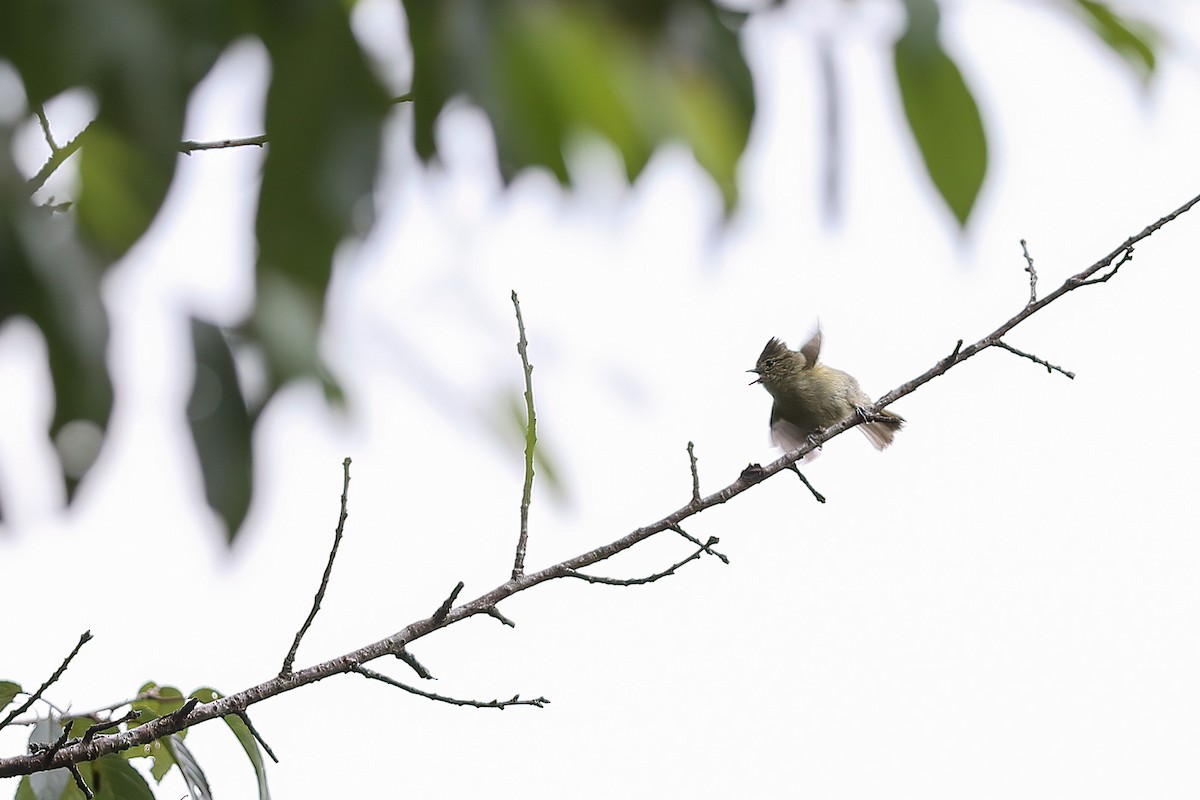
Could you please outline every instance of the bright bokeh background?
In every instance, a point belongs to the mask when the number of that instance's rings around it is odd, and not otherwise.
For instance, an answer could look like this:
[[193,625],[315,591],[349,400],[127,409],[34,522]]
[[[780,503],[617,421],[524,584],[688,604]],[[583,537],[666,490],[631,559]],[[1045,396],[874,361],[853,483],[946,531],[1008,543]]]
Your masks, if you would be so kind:
[[[0,330],[0,418],[25,422],[0,431],[8,520],[0,532],[0,676],[36,687],[87,628],[96,635],[49,696],[80,710],[132,695],[144,681],[233,692],[274,676],[315,590],[337,518],[342,457],[353,457],[348,528],[323,610],[300,652],[300,665],[337,656],[432,613],[459,579],[473,598],[507,579],[517,532],[522,460],[508,416],[522,384],[509,291],[519,291],[530,342],[541,437],[562,485],[536,485],[528,566],[535,569],[610,541],[685,504],[690,492],[686,442],[694,440],[705,494],[728,484],[748,462],[775,459],[765,431],[770,398],[745,375],[770,335],[795,345],[820,319],[827,362],[853,372],[876,397],[1012,316],[1029,297],[1019,239],[1028,240],[1044,293],[1200,191],[1200,19],[1188,2],[1153,7],[1173,24],[1149,89],[1055,7],[969,1],[946,13],[944,36],[978,98],[991,142],[989,176],[969,230],[960,235],[923,176],[888,75],[887,48],[899,24],[870,3],[793,8],[755,19],[744,38],[761,90],[738,215],[722,228],[719,194],[684,150],[663,150],[632,189],[605,147],[583,141],[574,161],[583,188],[569,195],[540,173],[500,186],[484,117],[462,106],[442,121],[444,167],[421,169],[407,146],[408,111],[397,112],[379,195],[382,218],[365,244],[344,247],[331,293],[326,354],[353,400],[344,413],[327,410],[318,386],[288,390],[267,411],[257,432],[259,489],[245,531],[231,553],[203,499],[184,421],[188,313],[234,325],[250,310],[256,149],[224,150],[185,157],[163,215],[107,283],[117,400],[109,446],[69,516],[58,516],[51,446],[39,440],[50,396],[43,349],[31,325]],[[439,680],[425,689],[477,699],[545,695],[552,706],[498,711],[449,708],[353,677],[338,677],[254,706],[250,715],[283,762],[269,769],[274,796],[557,797],[1195,797],[1200,746],[1200,539],[1193,516],[1194,457],[1200,443],[1189,402],[1200,390],[1194,300],[1200,290],[1200,212],[1194,210],[1150,238],[1112,282],[1078,291],[1021,326],[1007,341],[1077,373],[1074,382],[1002,352],[988,352],[896,404],[911,423],[882,457],[853,432],[832,442],[805,472],[830,501],[821,507],[786,473],[689,523],[695,537],[719,536],[730,566],[707,558],[652,586],[619,589],[559,580],[504,602],[516,630],[474,618],[410,648]],[[230,51],[194,98],[187,137],[204,141],[259,133],[266,57],[248,43]],[[832,225],[819,194],[820,133],[815,41],[833,39],[844,101],[844,204]],[[187,736],[219,797],[252,797],[254,777],[232,735],[213,722]],[[658,570],[690,553],[688,543],[664,535],[595,572],[632,577]],[[402,51],[401,32],[364,0],[361,10],[383,53]],[[65,136],[88,112],[69,97],[51,115]],[[0,733],[0,752],[20,752],[27,729]],[[416,683],[401,663],[372,666]],[[173,776],[158,796],[186,793]]]

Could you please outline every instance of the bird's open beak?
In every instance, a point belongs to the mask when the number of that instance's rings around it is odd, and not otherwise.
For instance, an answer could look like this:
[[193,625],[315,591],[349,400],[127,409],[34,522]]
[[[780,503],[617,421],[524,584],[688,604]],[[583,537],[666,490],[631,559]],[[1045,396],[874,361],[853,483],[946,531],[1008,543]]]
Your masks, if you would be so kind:
[[753,385],[761,382],[761,373],[756,369],[747,370],[748,373],[753,373],[759,376],[756,380],[747,385]]

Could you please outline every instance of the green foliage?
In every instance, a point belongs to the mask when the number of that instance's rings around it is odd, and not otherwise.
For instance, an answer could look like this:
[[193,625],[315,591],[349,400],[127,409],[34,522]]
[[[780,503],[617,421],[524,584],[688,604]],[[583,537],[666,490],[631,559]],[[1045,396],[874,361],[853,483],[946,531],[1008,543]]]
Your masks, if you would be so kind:
[[570,182],[564,152],[572,137],[585,132],[601,135],[622,154],[628,179],[636,179],[661,141],[676,139],[686,142],[720,187],[728,210],[737,202],[735,167],[747,140],[754,104],[752,80],[736,39],[738,17],[700,0],[655,0],[642,3],[532,3],[519,0],[449,0],[437,3],[409,3],[408,8],[414,55],[414,93],[417,150],[426,159],[437,153],[433,126],[443,106],[455,95],[465,95],[486,110],[495,130],[502,171],[509,177],[526,166],[547,166],[564,184]]
[[16,695],[22,691],[20,684],[10,681],[0,681],[0,710],[2,710],[12,702]]
[[[234,40],[249,36],[263,42],[272,65],[265,111],[266,153],[256,221],[258,252],[255,306],[240,335],[263,355],[267,401],[289,381],[318,380],[332,400],[340,397],[338,385],[320,359],[317,347],[333,253],[342,240],[368,231],[383,123],[395,104],[350,30],[353,1],[203,0],[2,0],[0,9],[0,67],[14,69],[27,99],[23,119],[0,121],[0,323],[20,315],[33,321],[45,337],[56,405],[48,433],[58,444],[69,499],[89,469],[108,426],[114,395],[107,363],[108,323],[100,295],[101,282],[110,265],[140,239],[159,212],[174,175],[188,96]],[[621,155],[628,179],[635,180],[664,141],[684,142],[712,177],[730,211],[738,200],[736,171],[755,112],[754,87],[737,31],[745,17],[711,0],[411,0],[405,3],[412,56],[415,148],[425,160],[437,157],[436,122],[447,103],[460,96],[481,107],[491,121],[504,177],[539,166],[570,183],[567,153],[577,136],[602,136]],[[984,126],[970,88],[940,41],[937,0],[905,0],[908,23],[894,50],[895,75],[909,124],[933,184],[960,226],[967,223],[987,170]],[[197,379],[190,416],[209,503],[223,517],[232,540],[247,513],[252,493],[251,433],[259,408],[249,409],[238,385],[228,344],[210,323],[192,326]],[[69,90],[82,90],[95,101],[96,116],[74,143],[56,143],[44,169],[30,182],[12,162],[12,134],[48,101]],[[1157,35],[1095,0],[1076,0],[1067,7],[1145,81],[1155,71]],[[35,205],[30,196],[78,148],[80,187],[68,214]],[[553,475],[540,445],[535,455],[545,476]],[[196,413],[205,397],[217,403]]]
[[895,71],[908,122],[931,179],[960,225],[965,226],[982,184],[987,165],[987,147],[982,121],[975,101],[954,61],[942,48],[939,39],[939,9],[933,0],[906,0],[908,20],[905,32],[895,45],[894,56]]
[[1124,18],[1112,10],[1107,4],[1090,0],[1075,0],[1076,4],[1084,14],[1090,26],[1100,39],[1128,64],[1131,69],[1145,81],[1149,80],[1156,66],[1156,56],[1155,51],[1157,36],[1149,26]]

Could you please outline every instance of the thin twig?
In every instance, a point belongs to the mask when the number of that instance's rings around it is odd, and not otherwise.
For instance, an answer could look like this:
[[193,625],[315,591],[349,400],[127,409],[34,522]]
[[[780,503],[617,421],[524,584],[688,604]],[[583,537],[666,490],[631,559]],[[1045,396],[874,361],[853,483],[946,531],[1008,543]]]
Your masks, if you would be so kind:
[[698,460],[694,453],[694,443],[689,441],[687,445],[687,450],[689,458],[692,481],[692,502],[699,502],[701,498],[697,465]]
[[421,690],[417,688],[403,683],[383,674],[365,667],[358,666],[350,670],[370,679],[379,681],[419,696],[429,699],[457,706],[503,709],[512,705],[527,705],[541,708],[550,703],[548,699],[541,697],[528,700],[521,700],[518,694],[506,701],[495,700],[489,701],[465,700],[441,695]]
[[[96,739],[86,747],[71,743],[57,752],[48,764],[39,753],[0,758],[0,779],[58,768],[137,747],[197,724],[244,710],[254,704],[334,675],[357,671],[361,665],[391,654],[431,633],[479,614],[487,614],[505,599],[549,581],[570,576],[573,572],[605,560],[708,509],[723,504],[789,467],[820,443],[862,423],[855,414],[824,430],[817,440],[766,465],[750,465],[730,485],[608,543],[535,572],[506,581],[478,597],[455,606],[439,624],[426,617],[411,623],[389,636],[332,659],[298,670],[291,676],[279,676],[200,706],[185,720],[166,715],[122,733]],[[1200,202],[1199,195],[1121,244],[1118,248],[1000,326],[997,330],[968,347],[957,346],[951,356],[939,360],[931,369],[880,397],[869,409],[876,412],[993,344],[1024,320],[1112,264],[1124,252]]]
[[435,612],[432,617],[435,623],[445,619],[458,596],[464,588],[464,582],[459,581],[448,597]]
[[515,623],[493,606],[485,610],[485,613],[501,622],[503,624],[508,627],[515,628]]
[[796,474],[802,482],[809,490],[819,503],[826,503],[826,498],[817,490],[800,470],[796,466],[794,461],[786,467]]
[[44,186],[51,175],[72,155],[81,148],[84,142],[92,123],[88,124],[84,129],[66,144],[59,148],[52,150],[51,155],[34,176],[27,181],[26,188],[27,194],[31,196]]
[[81,773],[76,764],[72,763],[67,766],[72,775],[77,786],[84,795],[87,800],[94,798],[94,793],[83,778]]
[[44,107],[39,105],[35,111],[37,117],[45,140],[52,154],[60,149],[55,140],[52,133],[49,121],[44,111]]
[[712,549],[712,545],[718,544],[720,540],[716,537],[710,537],[706,543],[702,543],[696,538],[692,536],[685,531],[679,525],[673,525],[670,529],[674,531],[710,555],[718,558],[726,564],[730,563],[728,557],[721,553]]
[[516,581],[523,576],[528,537],[528,518],[534,474],[534,457],[536,442],[536,418],[532,382],[532,367],[528,359],[526,336],[517,293],[514,289],[511,294],[519,330],[519,338],[517,347],[522,363],[525,382],[525,398],[527,415],[525,445],[525,472],[520,514],[520,526],[519,537],[516,549],[512,578]]
[[0,724],[1,730],[19,715],[27,710],[40,698],[47,688],[59,679],[65,671],[70,663],[84,645],[93,638],[90,630],[84,632],[73,649],[64,659],[55,671],[30,697],[25,703],[11,711]]
[[[1133,258],[1134,249],[1131,244],[1123,252],[1121,258],[1116,264],[1112,266],[1111,270],[1102,276],[1095,278],[1077,280],[1075,285],[1076,287],[1104,283],[1116,275],[1120,267]],[[1071,280],[1075,280],[1080,277],[1077,276]]]
[[1046,368],[1048,372],[1056,371],[1073,380],[1076,377],[1074,373],[1052,364],[1038,357],[1015,348],[1002,341],[996,341],[994,346],[1004,349],[1014,354],[1028,359]]
[[436,680],[431,672],[405,647],[400,647],[395,653],[396,657],[408,665],[421,678],[427,680]]
[[83,743],[89,742],[98,734],[104,731],[118,726],[123,723],[132,721],[138,719],[143,712],[132,709],[120,718],[91,725],[85,732],[82,738]]
[[1020,242],[1027,265],[1024,270],[1029,273],[1030,295],[1029,304],[1035,303],[1037,299],[1036,292],[1036,287],[1038,278],[1033,259],[1028,250],[1026,240],[1021,238]]
[[73,721],[69,720],[64,722],[60,736],[52,745],[47,748],[43,757],[47,764],[53,757],[68,741],[70,732],[73,726]]
[[248,715],[243,710],[235,714],[247,728],[254,738],[268,755],[275,763],[280,763],[278,759],[271,748],[259,733],[251,721]]
[[340,502],[340,511],[333,543],[319,587],[315,595],[312,607],[305,621],[296,634],[293,642],[286,656],[279,674],[285,677],[291,675],[296,654],[302,638],[314,620],[319,609],[330,579],[332,569],[343,534],[345,522],[348,516],[347,506],[351,459],[348,457],[343,460],[344,475],[343,490]]
[[[594,584],[618,586],[632,586],[649,584],[674,574],[681,568],[692,561],[697,560],[706,552],[714,555],[718,555],[711,550],[711,545],[718,540],[711,538],[707,544],[696,543],[700,546],[692,555],[663,571],[641,578],[621,579],[590,575],[573,570],[569,570],[565,573],[565,577],[573,577]],[[727,558],[720,556],[727,565],[729,563]]]

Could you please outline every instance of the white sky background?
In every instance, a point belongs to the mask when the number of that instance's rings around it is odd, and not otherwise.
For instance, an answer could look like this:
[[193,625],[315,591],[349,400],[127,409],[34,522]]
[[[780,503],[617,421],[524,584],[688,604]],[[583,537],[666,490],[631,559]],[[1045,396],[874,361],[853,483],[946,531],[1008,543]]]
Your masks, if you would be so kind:
[[[316,588],[337,516],[343,456],[354,458],[347,532],[323,609],[298,655],[302,666],[346,652],[431,613],[460,579],[469,600],[508,578],[517,530],[522,458],[496,434],[522,381],[509,290],[519,291],[530,341],[541,438],[563,470],[566,498],[535,487],[528,566],[533,570],[612,540],[685,504],[691,492],[685,443],[694,440],[705,494],[730,483],[748,462],[775,459],[766,434],[769,396],[745,375],[770,335],[795,345],[820,318],[828,363],[852,371],[875,397],[1016,313],[1029,295],[1020,238],[1036,258],[1042,294],[1200,191],[1200,17],[1190,3],[1161,4],[1172,40],[1148,93],[1077,25],[1042,4],[963,2],[945,17],[944,39],[976,92],[990,137],[989,178],[967,236],[958,235],[920,170],[887,71],[892,26],[875,5],[770,15],[752,25],[746,39],[762,96],[742,175],[743,207],[726,237],[717,235],[719,195],[682,149],[664,150],[630,191],[604,151],[585,147],[581,191],[569,196],[540,174],[502,190],[480,116],[459,108],[442,125],[446,168],[419,172],[406,145],[407,112],[400,112],[380,193],[381,221],[366,244],[344,250],[329,312],[328,356],[356,401],[347,416],[325,410],[317,387],[292,388],[272,405],[257,433],[259,489],[248,526],[231,554],[202,498],[180,409],[188,393],[186,312],[233,324],[250,308],[252,208],[261,153],[247,148],[185,157],[163,217],[108,281],[118,399],[110,445],[70,516],[56,517],[48,445],[37,442],[49,393],[40,343],[21,325],[0,331],[1,418],[28,423],[0,433],[9,522],[0,535],[1,676],[36,687],[89,627],[96,636],[49,695],[80,710],[132,695],[144,680],[233,692],[274,676]],[[1200,542],[1194,517],[1197,263],[1200,210],[1146,240],[1114,281],[1076,292],[1020,327],[1008,341],[1078,373],[1074,382],[1002,352],[988,352],[896,404],[911,423],[883,456],[851,431],[805,470],[830,502],[819,507],[792,475],[781,475],[686,525],[700,539],[716,534],[730,566],[708,558],[646,588],[610,588],[560,580],[502,603],[517,629],[474,618],[410,648],[440,680],[424,688],[476,699],[547,696],[547,709],[472,710],[433,704],[355,677],[338,677],[254,706],[251,717],[283,761],[269,768],[273,796],[558,797],[1194,797],[1200,789]],[[187,137],[215,139],[260,133],[264,58],[250,47],[226,57],[194,100]],[[837,227],[821,222],[814,40],[821,29],[835,34],[845,108],[845,207]],[[224,725],[207,723],[187,737],[219,797],[252,797],[253,772]],[[691,551],[665,535],[595,572],[632,577],[661,569]],[[22,750],[23,730],[0,732],[0,752]],[[399,662],[371,666],[416,683]],[[61,140],[79,115],[63,104]],[[158,796],[185,793],[172,777]]]

